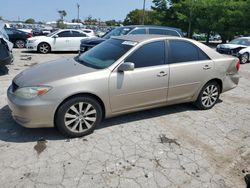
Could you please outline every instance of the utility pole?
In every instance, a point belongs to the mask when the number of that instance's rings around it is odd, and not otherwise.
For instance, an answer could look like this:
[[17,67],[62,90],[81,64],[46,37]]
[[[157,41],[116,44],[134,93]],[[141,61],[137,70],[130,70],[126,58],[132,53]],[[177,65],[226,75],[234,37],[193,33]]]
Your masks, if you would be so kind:
[[145,21],[145,0],[144,0],[143,5],[143,10],[142,21],[142,25],[144,25]]
[[77,22],[79,22],[79,10],[80,6],[77,2]]

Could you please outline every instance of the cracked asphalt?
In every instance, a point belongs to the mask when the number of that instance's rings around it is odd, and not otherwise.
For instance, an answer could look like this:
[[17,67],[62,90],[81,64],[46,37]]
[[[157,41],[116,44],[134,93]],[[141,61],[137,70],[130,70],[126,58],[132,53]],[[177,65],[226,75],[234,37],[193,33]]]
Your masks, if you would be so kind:
[[81,138],[71,139],[65,138],[54,129],[29,129],[21,127],[12,120],[10,111],[7,105],[6,91],[15,75],[27,68],[35,64],[64,57],[75,57],[75,53],[54,53],[45,55],[34,53],[29,53],[24,50],[14,49],[15,63],[9,66],[10,70],[9,75],[0,76],[0,188],[23,187],[56,187],[60,188],[67,187],[122,187],[126,188],[135,187],[148,187],[199,188],[203,187],[216,188],[237,188],[246,187],[243,177],[242,170],[250,167],[250,64],[242,65],[240,71],[242,77],[237,88],[221,95],[221,100],[213,109],[206,111],[198,110],[190,104],[185,104],[166,107],[125,115],[106,120],[98,127],[93,134]]

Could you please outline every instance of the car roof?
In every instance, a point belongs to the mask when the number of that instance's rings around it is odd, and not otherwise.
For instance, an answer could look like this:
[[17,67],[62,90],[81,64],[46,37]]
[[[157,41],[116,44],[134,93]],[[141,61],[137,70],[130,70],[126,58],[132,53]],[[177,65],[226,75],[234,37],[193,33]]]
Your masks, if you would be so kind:
[[60,29],[56,31],[78,31],[82,32],[82,30],[76,29]]
[[223,56],[215,51],[215,50],[195,40],[181,37],[170,36],[166,35],[149,35],[143,34],[145,35],[126,35],[114,37],[111,38],[121,40],[127,41],[131,41],[141,43],[148,41],[161,40],[165,40],[170,39],[179,40],[183,41],[190,42],[198,47],[203,51],[212,59],[220,59],[225,57]]
[[238,39],[250,39],[250,37],[238,37],[240,38],[235,38]]
[[135,27],[146,28],[144,27],[149,28],[147,27],[155,28],[168,29],[172,29],[181,30],[181,29],[173,27],[165,26],[150,25],[129,25],[125,26],[122,27],[131,27],[134,28]]
[[177,37],[165,35],[149,35],[145,34],[139,35],[140,34],[136,35],[127,35],[112,37],[113,38],[123,40],[125,40],[137,42],[139,43],[147,40],[156,39],[166,39],[170,38],[173,39],[177,38],[175,39],[180,39],[180,37]]

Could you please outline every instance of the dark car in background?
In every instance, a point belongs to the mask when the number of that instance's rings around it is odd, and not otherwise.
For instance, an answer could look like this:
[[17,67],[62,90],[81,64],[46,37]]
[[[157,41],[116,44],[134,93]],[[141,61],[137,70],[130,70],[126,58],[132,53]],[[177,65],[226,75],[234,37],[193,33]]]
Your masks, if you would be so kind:
[[8,33],[9,41],[11,42],[15,45],[13,46],[19,48],[24,48],[26,44],[26,41],[27,39],[32,37],[32,33],[29,33],[21,31],[17,29],[11,28],[5,28],[7,35]]
[[112,30],[103,36],[104,37],[99,38],[85,39],[81,40],[80,49],[80,53],[82,53],[97,45],[106,40],[114,36],[130,35],[143,34],[147,34],[166,35],[179,37],[183,37],[183,34],[181,29],[172,27],[157,26],[137,25],[133,25],[129,26],[125,26],[116,28]]
[[50,34],[52,29],[50,30],[51,29],[40,28],[36,28],[32,30],[33,36],[45,36],[49,34]]
[[236,56],[238,56],[238,52],[243,49],[250,46],[250,37],[239,37],[241,38],[237,38],[225,44],[221,44],[217,45],[216,51],[220,53],[225,54]]
[[1,20],[0,23],[0,75],[3,75],[8,73],[8,68],[5,66],[9,64],[13,61],[12,49],[13,45],[11,42],[9,42],[8,36],[4,28],[4,24]]

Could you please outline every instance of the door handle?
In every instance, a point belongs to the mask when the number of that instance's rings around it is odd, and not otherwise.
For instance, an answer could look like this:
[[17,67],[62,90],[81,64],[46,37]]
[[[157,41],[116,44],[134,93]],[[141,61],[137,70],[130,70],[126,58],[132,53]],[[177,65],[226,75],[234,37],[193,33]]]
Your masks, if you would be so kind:
[[208,66],[210,65],[206,65],[202,68],[205,70],[208,70],[212,68],[213,67]]
[[163,77],[167,75],[167,73],[163,71],[162,71],[156,75],[159,77]]

